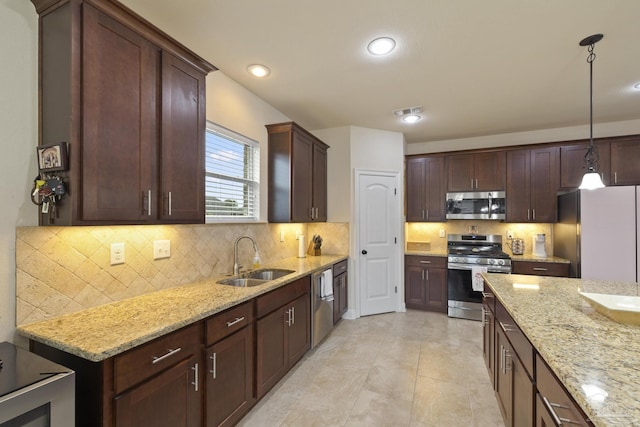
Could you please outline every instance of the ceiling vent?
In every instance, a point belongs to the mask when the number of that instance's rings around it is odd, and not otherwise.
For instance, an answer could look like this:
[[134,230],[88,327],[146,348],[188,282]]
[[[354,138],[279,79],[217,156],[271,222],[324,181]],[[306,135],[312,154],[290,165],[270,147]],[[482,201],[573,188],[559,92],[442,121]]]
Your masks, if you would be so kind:
[[423,112],[423,110],[422,106],[415,106],[417,107],[412,107],[403,109],[395,110],[393,111],[394,115],[399,117],[411,114],[419,114]]

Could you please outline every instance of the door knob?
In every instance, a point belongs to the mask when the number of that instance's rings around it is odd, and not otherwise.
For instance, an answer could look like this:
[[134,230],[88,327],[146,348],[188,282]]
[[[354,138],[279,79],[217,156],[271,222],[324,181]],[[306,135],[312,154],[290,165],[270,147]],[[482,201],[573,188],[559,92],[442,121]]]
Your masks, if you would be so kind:
[[361,254],[362,253],[364,255],[366,255],[368,253],[367,250],[362,250]]

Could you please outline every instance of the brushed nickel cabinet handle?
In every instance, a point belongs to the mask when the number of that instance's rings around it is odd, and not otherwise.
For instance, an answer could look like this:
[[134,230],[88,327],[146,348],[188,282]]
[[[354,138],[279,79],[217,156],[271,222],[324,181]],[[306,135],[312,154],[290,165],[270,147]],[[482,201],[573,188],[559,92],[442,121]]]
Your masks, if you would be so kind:
[[245,318],[244,316],[242,317],[236,317],[235,321],[227,322],[227,326],[230,327],[246,319]]
[[176,354],[181,351],[181,347],[174,349],[169,349],[167,353],[161,356],[153,356],[152,363],[153,364],[159,363],[159,362]]
[[172,214],[172,193],[170,190],[168,193],[168,215],[171,216]]
[[199,380],[198,375],[199,377],[199,373],[198,369],[199,367],[198,363],[195,363],[194,367],[190,368],[194,371],[194,382],[190,383],[193,385],[194,385],[194,391],[197,392],[199,391]]
[[571,408],[567,406],[554,403],[550,402],[545,396],[542,396],[542,399],[545,406],[557,425],[562,427],[563,423],[574,424],[580,424],[579,422],[569,419],[558,416],[555,410],[555,408],[569,409],[570,411]]
[[420,263],[423,264],[431,264],[431,261],[427,261],[421,260]]
[[548,269],[546,268],[538,267],[534,267],[533,270],[536,271],[548,271]]
[[148,216],[151,216],[152,214],[151,210],[152,204],[152,200],[151,202],[152,197],[152,193],[151,190],[148,190],[148,210]]
[[213,379],[216,379],[217,375],[217,353],[213,353],[213,355],[209,357],[212,361],[212,368],[210,371],[211,374]]

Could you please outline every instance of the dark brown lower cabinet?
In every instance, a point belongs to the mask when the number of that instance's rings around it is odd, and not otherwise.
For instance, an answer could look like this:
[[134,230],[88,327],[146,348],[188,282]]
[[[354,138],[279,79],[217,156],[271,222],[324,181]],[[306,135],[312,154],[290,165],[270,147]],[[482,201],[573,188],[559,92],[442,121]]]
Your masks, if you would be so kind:
[[[583,426],[586,427],[592,426],[572,399],[540,356],[536,355],[536,383],[538,392],[536,396],[536,427],[554,427],[558,425]],[[559,420],[563,424],[558,424]]]
[[333,267],[333,291],[334,295],[333,316],[334,325],[342,319],[342,315],[348,310],[348,297],[347,293],[348,285],[348,272],[347,260],[336,263]]
[[527,427],[533,425],[533,404],[534,386],[517,354],[507,339],[505,333],[500,327],[496,327],[496,352],[497,361],[495,386],[499,405],[502,412],[506,427]]
[[201,425],[201,395],[200,388],[202,387],[199,370],[200,366],[198,356],[184,360],[159,375],[120,395],[115,398],[114,407],[115,426],[120,427],[128,426],[133,427],[137,426],[196,427]]
[[489,375],[492,384],[495,389],[495,356],[496,352],[495,341],[495,324],[496,326],[495,315],[493,309],[493,294],[483,293],[483,316],[482,320],[483,324],[483,356]]
[[565,277],[569,277],[570,263],[539,262],[535,261],[519,261],[513,260],[512,267],[512,274],[519,274],[543,276]]
[[447,312],[447,272],[446,265],[447,261],[446,257],[439,257],[407,255],[405,258],[405,303],[407,308],[443,312]]
[[[311,347],[310,324],[310,278],[308,277],[257,298],[256,345],[256,395],[259,400],[267,393]],[[295,298],[288,303],[271,310],[274,301],[280,300],[287,295]]]
[[254,329],[253,314],[254,306],[253,302],[249,301],[212,316],[205,321],[206,329],[206,335],[205,370],[204,368],[206,390],[205,403],[205,423],[206,427],[231,426],[236,424],[255,402],[254,383]]

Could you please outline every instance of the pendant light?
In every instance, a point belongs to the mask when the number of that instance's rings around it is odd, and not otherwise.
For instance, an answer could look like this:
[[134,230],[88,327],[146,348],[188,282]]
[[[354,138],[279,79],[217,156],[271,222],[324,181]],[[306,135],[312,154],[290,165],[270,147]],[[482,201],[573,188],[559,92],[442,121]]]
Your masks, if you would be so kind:
[[603,34],[594,34],[580,41],[579,46],[588,46],[588,50],[589,54],[587,60],[590,67],[590,140],[584,159],[586,171],[581,183],[578,189],[595,189],[604,187],[600,174],[598,172],[598,164],[599,156],[593,140],[593,62],[596,56],[594,52],[594,45],[603,38]]

